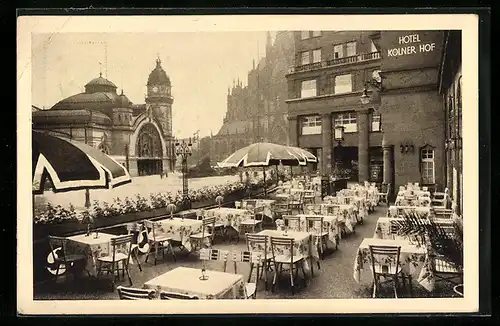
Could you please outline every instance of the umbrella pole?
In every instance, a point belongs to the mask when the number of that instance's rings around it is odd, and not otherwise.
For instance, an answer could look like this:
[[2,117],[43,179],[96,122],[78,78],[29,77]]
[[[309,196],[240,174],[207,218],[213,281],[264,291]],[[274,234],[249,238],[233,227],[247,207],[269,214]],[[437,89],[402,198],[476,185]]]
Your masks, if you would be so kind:
[[266,171],[264,166],[263,169],[263,173],[264,189],[264,198],[268,197],[267,196],[266,187]]
[[293,179],[293,166],[290,166],[290,169],[291,179]]
[[279,183],[279,172],[278,165],[274,166],[276,167],[276,185],[280,184]]
[[89,189],[86,189],[85,192],[85,207],[88,208],[89,208],[91,204],[90,203],[90,194]]

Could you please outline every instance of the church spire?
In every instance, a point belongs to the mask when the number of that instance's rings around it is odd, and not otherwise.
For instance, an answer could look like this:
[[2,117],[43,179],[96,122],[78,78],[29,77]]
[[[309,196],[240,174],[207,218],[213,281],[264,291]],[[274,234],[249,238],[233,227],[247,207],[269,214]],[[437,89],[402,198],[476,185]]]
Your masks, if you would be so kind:
[[266,41],[266,56],[271,52],[272,46],[272,41],[271,34],[268,30],[267,32]]

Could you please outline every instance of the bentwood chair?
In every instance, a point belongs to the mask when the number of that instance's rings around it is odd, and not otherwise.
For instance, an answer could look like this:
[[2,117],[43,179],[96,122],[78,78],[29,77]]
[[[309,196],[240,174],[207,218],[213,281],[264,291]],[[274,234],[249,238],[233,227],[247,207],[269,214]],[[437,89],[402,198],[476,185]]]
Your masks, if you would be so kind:
[[385,282],[392,280],[395,298],[398,298],[398,291],[399,285],[398,278],[402,273],[400,262],[400,254],[401,246],[388,246],[372,245],[369,246],[371,261],[371,267],[373,278],[373,290],[372,297],[376,298],[378,286],[381,286],[380,278],[390,279]]
[[159,294],[160,300],[199,300],[199,297],[197,296],[185,294],[177,293],[172,292],[160,291],[160,296]]
[[214,229],[216,217],[212,216],[210,217],[204,217],[202,221],[202,232],[195,234],[190,234],[190,239],[194,245],[194,248],[203,248],[206,244],[210,249],[211,247],[215,236]]
[[[258,252],[246,251],[239,252],[233,252],[229,255],[229,259],[233,262],[234,272],[236,274],[238,273],[237,268],[237,263],[248,263],[250,266],[250,272],[248,280],[245,284],[246,295],[246,299],[253,298],[251,299],[256,299],[258,284],[260,277],[259,273],[260,267],[264,265],[262,253]],[[255,264],[257,266],[256,273],[256,277],[255,282],[250,282],[252,274],[252,268]],[[226,267],[223,271],[226,272]]]
[[[246,234],[247,251],[253,252],[257,252],[261,254],[262,263],[261,265],[257,265],[257,269],[261,269],[260,277],[264,276],[265,284],[265,289],[268,290],[268,272],[271,271],[272,259],[270,250],[269,245],[269,238],[267,235],[255,234]],[[250,273],[248,279],[249,283],[251,278],[253,268],[255,267],[253,263],[250,263]]]
[[[463,284],[463,271],[461,267],[456,265],[448,258],[443,255],[436,254],[432,249],[428,256],[431,258],[431,264],[436,282],[445,282],[450,284],[455,285]],[[448,226],[440,226],[444,232],[443,236],[445,240],[443,241],[448,241],[452,246],[455,237],[457,237],[455,226],[452,225]]]
[[[97,273],[97,278],[99,278],[104,269],[109,273],[113,274],[112,283],[112,290],[114,290],[115,280],[120,277],[120,270],[123,278],[125,273],[126,273],[131,287],[133,283],[129,271],[129,264],[130,260],[133,236],[132,234],[128,235],[120,236],[111,239],[110,243],[111,245],[111,253],[106,256],[100,257],[97,260],[98,264]],[[115,276],[115,272],[117,273]]]
[[389,182],[386,187],[385,192],[381,192],[378,194],[379,198],[379,203],[382,202],[386,204],[387,206],[389,205],[388,200],[389,192],[390,194],[391,185]]
[[287,266],[289,273],[291,289],[293,295],[295,292],[295,285],[297,280],[299,267],[301,268],[304,276],[304,279],[307,278],[304,266],[305,258],[299,254],[294,254],[294,249],[295,243],[293,238],[283,237],[271,237],[271,248],[274,267],[273,290],[275,289],[278,277],[283,273],[283,266]]
[[304,211],[304,193],[305,192],[301,191],[297,194],[298,193],[293,194],[290,198],[288,202],[289,208],[293,210],[297,210],[299,213],[303,213]]
[[315,199],[316,195],[314,190],[310,189],[311,190],[304,190],[303,199],[303,204],[313,204],[315,203]]
[[306,228],[306,232],[309,232],[313,234],[313,238],[316,242],[321,259],[324,259],[324,251],[327,249],[328,237],[329,234],[327,229],[324,226],[324,216],[305,216]]
[[292,211],[287,202],[276,202],[274,205],[273,210],[274,220],[282,218],[283,215],[291,215],[292,213]]
[[199,255],[200,260],[205,261],[218,261],[223,262],[223,268],[225,272],[227,261],[228,261],[229,251],[217,249],[209,248],[202,248],[200,251],[200,257]]
[[286,215],[282,217],[287,231],[301,231],[301,229],[300,216],[292,215]]
[[140,262],[138,254],[139,250],[138,239],[140,232],[142,232],[143,225],[135,222],[131,222],[133,223],[127,223],[126,227],[129,235],[133,235],[132,246],[131,250],[132,254],[135,259],[139,269],[142,273],[142,268]]
[[48,240],[51,252],[53,263],[56,267],[56,271],[54,275],[54,281],[56,282],[59,276],[65,272],[72,273],[75,279],[78,271],[82,271],[80,267],[84,265],[87,259],[87,256],[83,254],[72,254],[68,253],[66,249],[66,245],[68,241],[66,238],[54,236],[48,236]]
[[122,300],[150,300],[155,299],[157,295],[155,289],[141,289],[128,287],[118,286],[117,291],[119,295],[119,299]]
[[146,256],[145,263],[147,261],[151,253],[151,249],[154,248],[154,265],[158,264],[157,263],[158,253],[161,251],[163,258],[165,250],[168,250],[171,254],[175,263],[176,259],[175,254],[171,243],[172,237],[162,232],[158,231],[159,223],[148,220],[144,220],[143,224],[149,232],[148,239],[149,247]]
[[248,218],[245,219],[240,222],[240,229],[244,232],[246,232],[250,230],[250,233],[254,233],[256,228],[263,229],[263,224],[264,208],[263,206],[259,206],[249,210],[250,214],[249,213]]

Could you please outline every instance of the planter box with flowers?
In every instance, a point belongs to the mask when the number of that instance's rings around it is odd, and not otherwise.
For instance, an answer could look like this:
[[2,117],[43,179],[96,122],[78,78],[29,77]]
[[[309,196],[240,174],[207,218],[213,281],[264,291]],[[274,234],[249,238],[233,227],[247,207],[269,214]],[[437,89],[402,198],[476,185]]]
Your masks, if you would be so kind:
[[[133,197],[117,198],[111,203],[100,201],[94,201],[91,207],[81,212],[77,212],[71,205],[68,209],[58,206],[54,206],[48,203],[45,211],[35,212],[33,229],[34,239],[42,239],[49,235],[65,236],[66,235],[87,232],[87,218],[92,216],[92,228],[102,228],[134,221],[140,221],[144,219],[152,219],[167,215],[171,212],[166,208],[170,208],[169,204],[174,204],[175,208],[172,213],[177,213],[183,206],[183,199],[182,192],[180,191],[175,194],[168,192],[152,194],[147,198],[137,194]],[[239,182],[222,185],[208,186],[194,190],[190,190],[188,196],[192,204],[192,208],[201,208],[216,205],[215,200],[217,196],[222,196],[225,202],[240,200],[248,194],[255,195],[263,190],[264,184],[262,180],[249,185]],[[267,187],[272,184],[273,180],[266,180]]]

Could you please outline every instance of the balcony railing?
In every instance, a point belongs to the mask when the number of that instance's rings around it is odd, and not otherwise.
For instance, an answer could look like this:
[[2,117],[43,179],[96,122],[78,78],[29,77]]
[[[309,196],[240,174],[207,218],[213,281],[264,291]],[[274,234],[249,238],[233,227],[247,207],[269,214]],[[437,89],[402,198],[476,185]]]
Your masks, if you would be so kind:
[[373,60],[380,59],[380,52],[372,52],[370,53],[363,53],[352,56],[344,57],[328,60],[292,67],[289,69],[289,73],[293,73],[309,71],[324,68],[361,62]]

